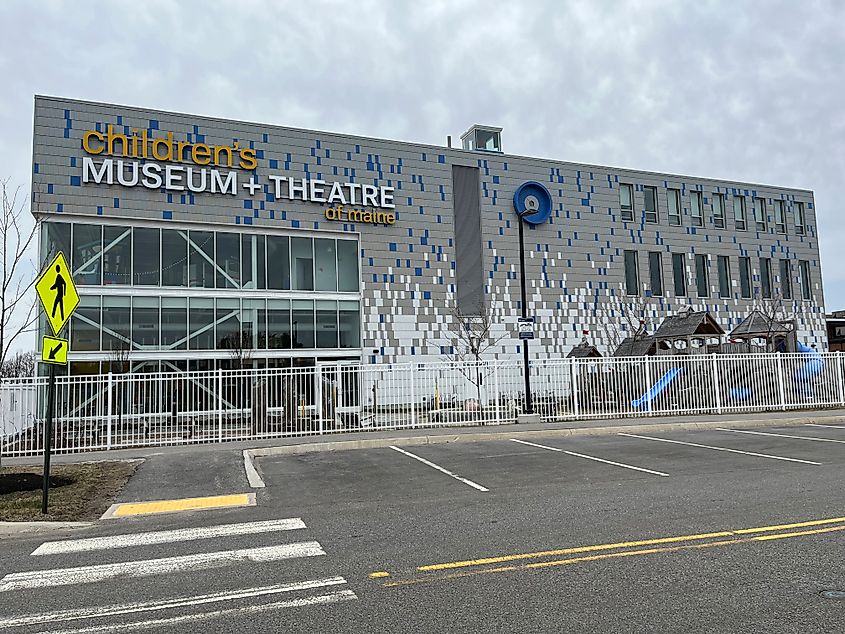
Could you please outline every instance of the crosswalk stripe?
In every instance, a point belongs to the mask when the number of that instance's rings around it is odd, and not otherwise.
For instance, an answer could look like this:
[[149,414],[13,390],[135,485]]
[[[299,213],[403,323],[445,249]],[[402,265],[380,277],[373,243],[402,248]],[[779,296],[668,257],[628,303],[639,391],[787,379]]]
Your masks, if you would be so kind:
[[155,559],[59,569],[38,570],[20,573],[11,573],[0,579],[0,592],[56,586],[92,583],[117,577],[127,577],[148,576],[203,569],[244,561],[260,563],[303,557],[326,555],[319,542],[313,541],[305,542],[254,548],[223,551]]
[[317,605],[324,605],[358,599],[357,595],[352,590],[343,590],[335,592],[285,601],[239,607],[144,621],[104,625],[75,629],[54,631],[50,634],[106,634],[123,630],[134,631],[141,628],[148,628],[179,624],[230,615],[240,616],[280,609],[302,607]]
[[46,623],[55,623],[157,611],[210,604],[214,603],[314,589],[346,584],[344,577],[331,577],[310,581],[272,585],[187,597],[182,597],[163,600],[93,607],[0,619],[0,629],[36,625]]
[[105,549],[113,549],[206,539],[302,529],[307,527],[300,518],[284,519],[173,530],[159,531],[91,538],[46,542],[34,550],[31,554],[36,556],[94,551]]

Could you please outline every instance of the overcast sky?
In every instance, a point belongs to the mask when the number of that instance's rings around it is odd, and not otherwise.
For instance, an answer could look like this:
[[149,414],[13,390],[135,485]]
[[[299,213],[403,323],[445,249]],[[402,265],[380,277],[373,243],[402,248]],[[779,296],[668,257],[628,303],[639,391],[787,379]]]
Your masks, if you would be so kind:
[[505,152],[565,160],[812,189],[816,195],[827,311],[845,307],[845,219],[841,214],[845,147],[845,34],[845,2],[641,1],[391,1],[216,2],[205,0],[116,2],[1,0],[0,176],[30,187],[33,94],[46,94],[443,145],[448,133],[456,137],[475,122],[502,126]]

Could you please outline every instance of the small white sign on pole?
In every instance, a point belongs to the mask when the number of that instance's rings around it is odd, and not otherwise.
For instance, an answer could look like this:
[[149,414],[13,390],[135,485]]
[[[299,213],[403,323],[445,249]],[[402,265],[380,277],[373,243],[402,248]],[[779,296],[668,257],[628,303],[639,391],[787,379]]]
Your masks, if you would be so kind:
[[518,335],[520,340],[530,340],[534,339],[534,317],[518,318]]

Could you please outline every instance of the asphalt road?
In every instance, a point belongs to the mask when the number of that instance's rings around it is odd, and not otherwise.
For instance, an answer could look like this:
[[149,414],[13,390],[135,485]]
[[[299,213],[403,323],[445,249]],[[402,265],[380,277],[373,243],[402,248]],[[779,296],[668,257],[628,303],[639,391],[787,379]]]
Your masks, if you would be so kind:
[[[269,457],[257,463],[268,488],[258,491],[258,506],[103,521],[94,528],[67,534],[0,541],[0,631],[7,632],[334,632],[732,632],[836,632],[845,629],[845,599],[825,598],[822,592],[845,589],[845,428],[796,426],[741,433],[726,431],[553,439],[530,444],[499,441]],[[226,470],[220,478],[206,477],[213,494],[231,482],[231,493],[247,490],[227,447],[220,448]],[[191,495],[202,491],[203,469],[190,464]],[[96,537],[127,536],[121,540],[72,541]],[[129,490],[127,499],[143,499],[143,491]]]

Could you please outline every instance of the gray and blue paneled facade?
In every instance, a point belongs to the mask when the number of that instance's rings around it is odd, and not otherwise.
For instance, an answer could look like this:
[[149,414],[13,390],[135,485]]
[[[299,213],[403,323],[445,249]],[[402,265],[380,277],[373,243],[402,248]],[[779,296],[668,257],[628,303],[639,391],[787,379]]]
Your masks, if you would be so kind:
[[[33,213],[42,220],[42,256],[59,249],[68,253],[83,303],[71,326],[71,359],[87,372],[125,346],[134,362],[167,369],[218,367],[234,357],[233,349],[249,347],[252,360],[270,364],[327,359],[399,362],[440,360],[453,352],[456,298],[480,294],[456,287],[462,254],[456,247],[453,166],[477,172],[481,227],[460,231],[462,242],[476,230],[481,252],[480,274],[459,277],[477,281],[493,324],[489,357],[517,358],[520,353],[515,324],[520,311],[519,248],[513,193],[527,180],[542,183],[552,195],[552,213],[546,223],[525,228],[529,309],[538,324],[531,357],[562,357],[587,335],[603,351],[609,346],[606,322],[613,321],[625,335],[627,311],[646,311],[654,324],[685,306],[709,310],[727,332],[766,301],[782,306],[782,315],[796,318],[799,341],[827,348],[815,206],[812,191],[631,170],[297,129],[51,97],[35,97]],[[124,185],[147,165],[156,165],[161,182]],[[345,206],[326,201],[334,183],[343,183]],[[166,187],[166,165],[178,166]],[[102,170],[105,159],[112,160],[110,179]],[[156,138],[161,141],[159,159],[151,154]],[[223,178],[234,171],[237,184]],[[215,159],[215,148],[229,148]]]

